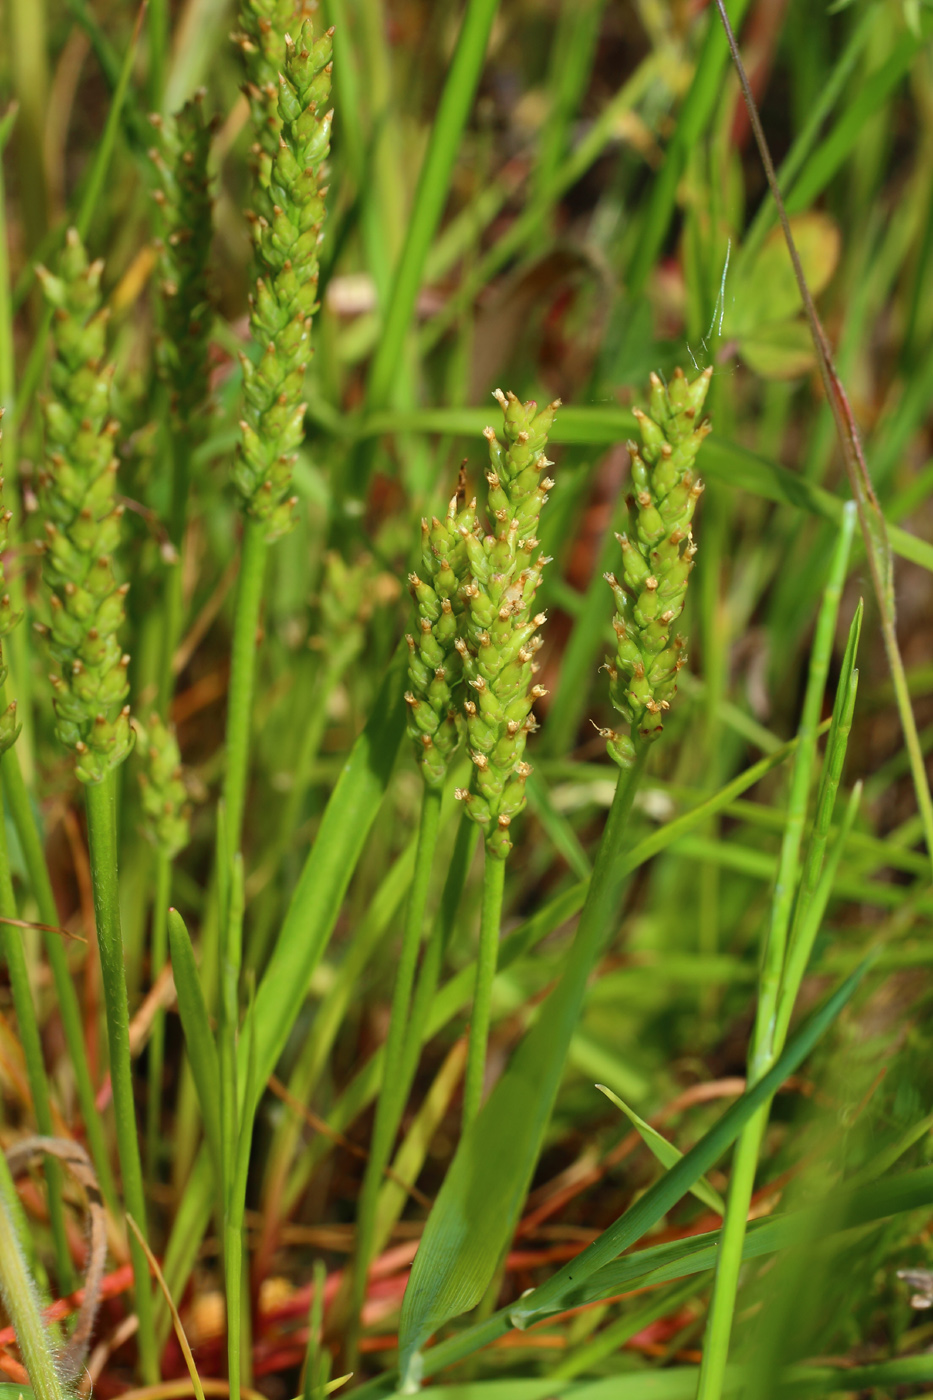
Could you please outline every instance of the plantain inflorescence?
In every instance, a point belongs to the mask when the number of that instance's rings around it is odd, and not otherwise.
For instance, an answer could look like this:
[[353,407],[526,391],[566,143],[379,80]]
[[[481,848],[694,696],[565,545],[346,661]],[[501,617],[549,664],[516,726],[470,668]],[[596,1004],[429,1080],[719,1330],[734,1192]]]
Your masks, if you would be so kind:
[[161,212],[162,229],[159,247],[162,302],[162,324],[158,350],[159,370],[171,389],[173,413],[180,431],[191,431],[195,419],[208,397],[208,345],[210,329],[210,306],[208,271],[212,233],[212,208],[208,164],[213,125],[204,117],[202,89],[173,118],[149,117],[158,139],[150,152],[160,183],[153,195]]
[[[6,637],[21,620],[22,612],[14,610],[10,596],[5,587],[5,571],[3,558],[8,546],[9,524],[12,518],[11,512],[2,508],[3,478],[0,474],[0,638]],[[6,752],[16,740],[21,728],[16,719],[17,701],[13,700],[0,711],[0,754]],[[5,684],[8,672],[0,650],[0,692]],[[0,448],[2,448],[2,430],[0,430]],[[0,409],[0,421],[4,411]]]
[[165,723],[155,711],[145,729],[136,722],[142,766],[140,773],[142,807],[146,834],[161,853],[171,860],[188,844],[190,827],[188,795],[182,776],[181,758],[174,727]]
[[233,477],[248,512],[263,524],[270,540],[290,529],[294,499],[290,494],[294,451],[302,440],[305,409],[303,391],[305,372],[311,355],[310,328],[317,301],[321,230],[325,214],[325,175],[333,113],[328,106],[331,83],[332,30],[315,39],[310,21],[303,22],[296,43],[286,34],[283,68],[278,77],[277,138],[266,184],[260,179],[253,225],[257,278],[250,304],[250,333],[260,352],[257,362],[243,356],[245,411]]
[[409,648],[409,688],[405,696],[408,706],[408,732],[415,745],[424,780],[432,790],[442,787],[452,758],[460,742],[462,723],[459,712],[463,662],[457,644],[465,627],[465,599],[462,591],[470,573],[465,538],[473,532],[476,522],[476,500],[466,504],[463,473],[456,493],[452,496],[444,519],[421,520],[421,572],[409,575],[409,585],[417,610],[417,633],[406,638]]
[[39,475],[40,504],[44,517],[43,571],[52,619],[45,630],[54,667],[52,678],[58,738],[76,754],[76,774],[84,783],[96,783],[125,758],[134,743],[127,704],[129,657],[123,654],[117,636],[124,621],[126,585],[117,585],[112,558],[120,539],[123,507],[115,497],[117,463],[113,446],[118,424],[109,417],[113,367],[105,362],[107,312],[100,295],[101,262],[89,263],[78,233],[70,229],[56,275],[38,268],[45,296],[54,313],[55,356],[50,371],[50,393],[44,402],[45,460]]
[[285,65],[285,35],[296,14],[294,0],[242,0],[239,16],[240,29],[232,36],[242,53],[247,78],[245,90],[250,106],[256,140],[253,153],[256,158],[260,182],[268,186],[272,162],[279,145],[280,125],[278,110],[279,76]]
[[545,563],[536,534],[540,512],[553,483],[547,475],[546,440],[560,401],[555,401],[539,412],[534,401],[522,404],[514,394],[495,391],[504,415],[503,442],[490,426],[484,430],[489,447],[488,496],[489,534],[464,525],[461,529],[470,575],[463,589],[465,634],[456,641],[470,695],[464,703],[469,746],[474,769],[469,790],[457,790],[469,816],[483,828],[488,854],[503,860],[511,847],[509,825],[525,804],[525,782],[532,769],[523,759],[528,735],[535,727],[532,705],[546,691],[533,681],[544,615],[533,610]]
[[617,641],[615,655],[606,660],[612,703],[630,727],[628,734],[604,729],[610,755],[624,768],[635,760],[636,744],[657,740],[677,687],[675,677],[686,661],[684,639],[672,631],[683,609],[696,549],[692,534],[692,517],[703,487],[694,470],[697,453],[711,426],[700,418],[712,371],[708,369],[689,382],[678,368],[668,386],[652,373],[648,414],[635,409],[642,444],[629,443],[633,492],[629,502],[630,530],[618,537],[623,557],[621,578],[606,574],[617,604],[613,625]]

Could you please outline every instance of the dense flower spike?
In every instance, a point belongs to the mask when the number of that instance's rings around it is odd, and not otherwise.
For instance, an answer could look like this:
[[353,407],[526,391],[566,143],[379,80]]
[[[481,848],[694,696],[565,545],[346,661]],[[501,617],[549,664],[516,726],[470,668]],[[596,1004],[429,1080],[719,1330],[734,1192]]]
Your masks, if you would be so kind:
[[[3,557],[8,545],[8,531],[12,513],[3,509],[0,502],[0,638],[7,636],[22,618],[22,612],[14,612],[10,597],[5,588],[5,574]],[[0,754],[4,753],[15,741],[21,728],[16,719],[16,702],[12,701],[0,713]],[[5,684],[8,672],[2,658],[2,649],[0,649],[0,689]],[[3,478],[0,474],[0,498],[2,498]],[[2,446],[2,430],[0,430],[0,446]],[[4,411],[0,409],[0,420]]]
[[208,344],[210,329],[210,305],[207,274],[212,236],[212,206],[208,169],[212,124],[204,119],[202,90],[172,119],[149,117],[157,133],[157,143],[150,152],[161,183],[154,195],[162,214],[160,261],[162,301],[162,333],[158,348],[159,368],[171,389],[173,413],[182,429],[189,427],[208,397]]
[[457,791],[471,817],[484,829],[488,853],[503,859],[510,849],[509,826],[525,804],[525,781],[531,770],[523,758],[528,733],[535,728],[532,703],[546,692],[533,682],[535,654],[542,644],[538,632],[546,617],[532,609],[546,559],[540,555],[536,530],[540,512],[553,483],[545,473],[551,464],[543,453],[559,400],[539,412],[534,401],[523,404],[513,395],[495,391],[504,415],[504,442],[500,442],[491,426],[485,429],[490,455],[488,506],[492,532],[484,535],[464,527],[462,531],[471,577],[464,588],[466,636],[457,641],[471,697],[464,702],[474,775],[469,791]]
[[51,624],[46,630],[55,670],[52,679],[59,740],[75,751],[77,776],[85,783],[96,783],[125,758],[134,743],[126,700],[128,657],[122,654],[117,635],[123,623],[126,586],[116,585],[112,555],[119,541],[123,508],[115,499],[117,462],[113,448],[117,424],[108,418],[113,368],[104,362],[107,310],[102,306],[99,287],[102,263],[89,264],[77,231],[69,231],[56,276],[37,268],[47,300],[54,310],[55,358],[50,369],[50,394],[44,405],[46,436],[45,462],[39,477],[40,501],[45,519],[44,576],[50,594]]
[[696,550],[690,523],[703,487],[693,468],[700,447],[711,426],[699,420],[712,372],[709,368],[690,383],[678,368],[669,387],[652,373],[648,415],[636,409],[642,447],[629,443],[634,493],[630,500],[630,533],[618,536],[623,552],[622,577],[606,574],[616,600],[616,655],[607,659],[612,703],[631,727],[629,734],[603,730],[612,758],[627,767],[635,758],[635,741],[651,742],[662,733],[663,717],[676,693],[676,675],[685,662],[684,639],[672,631],[684,607],[687,585]]
[[476,521],[476,500],[466,505],[463,472],[456,493],[452,496],[444,519],[422,520],[421,573],[411,573],[409,583],[418,614],[418,633],[407,637],[409,649],[408,734],[414,742],[425,783],[431,788],[442,788],[452,756],[459,745],[462,722],[458,714],[463,666],[457,643],[464,629],[464,598],[462,592],[469,570],[465,538],[473,531]]
[[153,713],[145,729],[136,722],[142,766],[140,782],[145,829],[153,843],[168,859],[172,859],[188,844],[190,827],[187,790],[183,781],[180,754],[173,726],[165,724],[157,713]]
[[315,40],[309,20],[303,24],[296,44],[287,35],[284,71],[280,74],[278,102],[279,140],[271,166],[268,189],[259,186],[254,241],[258,275],[250,312],[251,335],[262,353],[257,363],[243,356],[246,407],[234,478],[249,513],[266,524],[267,538],[274,538],[290,529],[293,500],[289,495],[294,451],[302,439],[305,407],[302,397],[305,372],[310,355],[310,322],[317,305],[318,249],[325,212],[325,172],[333,113],[327,107],[331,81],[332,30]]
[[279,147],[280,127],[278,112],[279,76],[285,64],[285,37],[295,15],[295,0],[242,0],[239,16],[240,29],[232,36],[242,53],[247,76],[245,91],[249,101],[257,140],[254,149],[262,184],[268,184],[272,161]]

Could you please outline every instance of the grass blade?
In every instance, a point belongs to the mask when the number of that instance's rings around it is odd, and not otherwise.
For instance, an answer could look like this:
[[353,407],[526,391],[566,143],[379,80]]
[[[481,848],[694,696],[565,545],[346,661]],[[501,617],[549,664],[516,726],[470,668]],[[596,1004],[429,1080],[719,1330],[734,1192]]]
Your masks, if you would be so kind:
[[515,1325],[526,1326],[532,1321],[558,1309],[570,1283],[578,1284],[640,1238],[676,1204],[699,1177],[713,1165],[761,1105],[769,1099],[785,1079],[799,1067],[854,994],[874,959],[866,959],[797,1035],[772,1068],[723,1114],[714,1127],[672,1168],[611,1227],[574,1260],[556,1273],[548,1282],[522,1299],[510,1314]]
[[830,345],[817,312],[802,269],[759,115],[723,0],[715,0],[743,90],[755,138],[777,208],[796,277],[846,467],[851,491],[856,504],[874,591],[879,610],[883,637],[922,823],[927,851],[933,868],[933,800],[896,634],[892,554],[886,524],[869,474],[855,417],[834,363]]
[[588,978],[618,906],[624,877],[619,858],[626,834],[628,816],[646,756],[643,748],[635,765],[620,776],[578,928],[561,980],[479,1113],[465,1133],[428,1220],[404,1298],[400,1327],[400,1365],[404,1386],[417,1384],[420,1362],[419,1349],[439,1325],[475,1306],[484,1294],[513,1231],[533,1173],[578,1018]]
[[[684,1154],[637,1114],[605,1085],[597,1084],[597,1088],[623,1112],[657,1160],[666,1168],[671,1168],[683,1159]],[[702,1203],[721,1216],[725,1214],[725,1201],[703,1176],[689,1189]]]
[[215,1171],[218,1189],[223,1191],[220,1108],[217,1091],[220,1080],[220,1069],[214,1040],[192,945],[185,923],[176,909],[172,908],[168,914],[168,931],[171,960],[180,1016],[190,1063],[201,1108],[205,1134]]

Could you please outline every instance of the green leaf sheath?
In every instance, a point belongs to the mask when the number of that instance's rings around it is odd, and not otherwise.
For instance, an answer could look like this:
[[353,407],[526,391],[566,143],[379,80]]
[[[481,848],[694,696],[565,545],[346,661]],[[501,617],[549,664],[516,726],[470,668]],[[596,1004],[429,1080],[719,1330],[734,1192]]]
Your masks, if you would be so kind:
[[70,230],[56,276],[38,268],[46,298],[54,311],[55,356],[50,369],[50,394],[44,405],[46,448],[39,484],[46,533],[43,566],[52,619],[46,631],[52,660],[56,735],[75,754],[77,775],[83,783],[97,783],[130,752],[134,739],[129,720],[127,669],[129,662],[117,637],[124,620],[127,585],[117,586],[112,557],[119,542],[123,507],[115,499],[117,461],[113,450],[117,424],[109,416],[113,367],[105,362],[106,312],[100,294],[101,262],[89,263],[78,233]]
[[491,426],[485,429],[491,466],[487,473],[490,534],[468,531],[464,535],[471,577],[464,588],[466,636],[456,642],[471,696],[464,704],[469,744],[474,770],[469,790],[457,790],[469,816],[483,828],[488,853],[503,860],[511,848],[509,825],[526,803],[525,782],[531,770],[523,758],[528,734],[536,727],[531,705],[545,692],[533,682],[535,654],[542,644],[538,632],[546,617],[532,610],[546,560],[540,553],[536,531],[541,509],[553,484],[545,471],[551,464],[543,452],[559,400],[539,412],[534,401],[523,404],[514,395],[496,392],[504,415],[504,442],[500,442]]
[[696,503],[703,489],[693,470],[699,447],[710,429],[707,422],[698,422],[713,371],[709,368],[690,383],[678,368],[667,387],[657,375],[651,375],[650,414],[636,410],[642,445],[629,444],[633,493],[630,503],[630,531],[618,537],[623,553],[622,575],[606,574],[616,600],[616,653],[606,661],[612,702],[629,726],[629,734],[604,730],[611,756],[624,767],[634,762],[636,737],[650,743],[662,733],[663,717],[676,693],[676,675],[685,662],[684,639],[672,631],[683,609],[695,552],[691,524]]
[[409,687],[404,697],[408,706],[407,731],[415,746],[424,781],[430,789],[442,789],[452,757],[459,745],[462,725],[458,711],[462,700],[463,661],[458,647],[465,625],[465,600],[462,592],[470,570],[464,538],[474,530],[476,522],[476,501],[463,505],[462,480],[456,494],[452,496],[444,519],[422,520],[421,575],[413,572],[408,578],[418,615],[416,635],[406,637],[410,653],[408,671]]
[[259,353],[256,361],[243,356],[245,406],[233,478],[249,515],[261,523],[266,540],[289,531],[294,498],[290,495],[294,452],[303,438],[305,406],[303,392],[305,372],[311,355],[310,323],[317,304],[320,235],[325,213],[325,173],[333,113],[327,107],[331,83],[332,30],[315,40],[310,22],[305,21],[296,44],[286,37],[284,63],[279,77],[277,108],[278,134],[267,186],[261,180],[256,191],[257,210],[253,225],[257,278],[250,306],[250,331]]
[[150,153],[160,182],[153,196],[161,212],[159,263],[161,302],[161,333],[157,347],[159,371],[170,387],[176,429],[188,430],[208,398],[208,347],[211,319],[208,270],[212,232],[212,207],[208,165],[213,125],[204,118],[203,93],[198,94],[172,119],[151,116],[157,139]]

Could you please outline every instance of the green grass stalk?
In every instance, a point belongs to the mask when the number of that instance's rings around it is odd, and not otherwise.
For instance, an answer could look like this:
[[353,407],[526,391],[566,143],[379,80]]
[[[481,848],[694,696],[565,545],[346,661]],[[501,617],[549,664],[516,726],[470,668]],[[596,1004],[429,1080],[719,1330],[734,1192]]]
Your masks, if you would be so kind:
[[[158,1181],[158,1154],[162,1106],[162,1087],[165,1047],[165,1010],[160,1007],[155,1013],[148,1050],[148,1087],[146,1129],[146,1173],[149,1181]],[[153,984],[166,964],[168,939],[167,930],[168,911],[171,899],[172,859],[161,849],[156,855],[156,876],[152,920],[151,949],[151,979]]]
[[465,1131],[477,1116],[482,1100],[491,1012],[492,989],[497,965],[506,861],[487,850],[485,856],[479,943],[463,1101],[463,1126]]
[[9,27],[9,73],[20,108],[16,137],[23,219],[29,252],[33,254],[46,232],[48,215],[48,194],[46,177],[44,135],[49,92],[48,39],[45,0],[40,0],[35,4],[12,4],[5,17]]
[[[666,151],[664,163],[652,182],[650,196],[626,282],[632,294],[640,293],[658,259],[675,209],[678,189],[689,153],[697,147],[712,118],[721,97],[723,76],[729,54],[727,39],[711,13],[691,85],[679,114],[674,135]],[[750,0],[733,0],[728,9],[733,23],[740,24]]]
[[[749,1082],[755,1084],[773,1065],[782,1048],[776,1038],[777,1015],[800,865],[804,828],[815,763],[819,722],[841,597],[846,576],[856,520],[854,507],[849,506],[844,516],[816,628],[787,807],[787,815],[759,980],[758,1006],[749,1057]],[[740,1136],[734,1155],[726,1212],[698,1384],[697,1400],[721,1400],[736,1302],[746,1223],[753,1193],[758,1157],[770,1110],[769,1101],[755,1112]]]
[[158,113],[162,111],[169,37],[169,21],[167,0],[148,0],[147,15],[148,65],[149,66],[147,96],[150,111]]
[[[110,1068],[117,1141],[126,1207],[142,1228],[146,1215],[143,1180],[133,1094],[128,1008],[118,894],[115,777],[111,770],[100,783],[85,785],[90,862],[108,1034]],[[148,1261],[144,1250],[134,1235],[130,1241],[135,1287],[135,1304],[139,1322],[139,1346],[141,1371],[146,1384],[155,1384],[160,1379]]]
[[[20,505],[17,477],[18,457],[17,447],[18,431],[16,408],[16,362],[14,332],[14,310],[11,292],[6,194],[3,167],[3,155],[18,112],[14,106],[0,121],[0,414],[4,418],[5,470],[12,488],[7,491],[5,504],[10,513],[10,533],[14,539],[19,539]],[[33,757],[32,674],[29,662],[28,629],[16,628],[6,640],[6,658],[13,671],[19,706],[19,720],[22,726],[19,742],[27,773],[32,779]],[[17,569],[5,583],[15,613],[24,614],[26,609],[24,576]]]
[[424,786],[414,870],[409,896],[385,1050],[385,1068],[357,1216],[357,1244],[354,1264],[352,1318],[359,1320],[365,1298],[375,1232],[378,1197],[404,1108],[407,1091],[402,1071],[417,960],[422,938],[439,831],[442,795],[440,789]]
[[264,576],[268,549],[265,523],[248,516],[244,516],[240,569],[233,634],[227,723],[226,756],[227,763],[223,792],[227,824],[228,853],[230,860],[239,849],[245,803],[249,760],[252,707]]
[[[227,1312],[228,1370],[231,1400],[239,1400],[241,1381],[241,1345],[243,1250],[242,1231],[245,1191],[238,1191],[237,1161],[241,1119],[237,1069],[237,1031],[244,903],[242,856],[238,852],[232,863],[228,890],[221,891],[221,904],[226,907],[222,922],[222,938],[220,950],[220,1011],[218,1031],[218,1059],[220,1071],[221,1121],[221,1154],[224,1201],[224,1266]],[[251,1111],[251,1106],[245,1103],[243,1115],[244,1126]],[[218,843],[222,848],[224,836],[222,824]],[[221,848],[218,860],[224,858]]]
[[[45,1068],[40,1030],[33,1001],[21,931],[9,925],[0,926],[0,942],[7,965],[19,1033],[38,1131],[42,1136],[55,1137],[49,1083]],[[68,1247],[63,1200],[63,1175],[59,1163],[48,1156],[45,1163],[49,1210],[59,1288],[62,1295],[71,1292],[75,1285],[71,1259]],[[16,920],[17,910],[10,870],[2,801],[2,780],[0,780],[0,915]]]
[[430,134],[404,244],[390,292],[381,338],[370,371],[367,398],[370,407],[383,408],[389,403],[392,386],[403,360],[403,345],[409,329],[428,251],[440,222],[462,136],[480,78],[498,0],[469,0],[463,19],[457,45]]
[[[43,939],[50,966],[69,1059],[73,1074],[85,1131],[103,1197],[114,1214],[118,1211],[118,1198],[87,1058],[81,1011],[61,936],[56,933],[43,933]],[[0,757],[0,770],[5,798],[20,842],[30,887],[38,905],[40,920],[57,928],[60,920],[36,818],[14,746]]]
[[0,1152],[0,1293],[13,1326],[35,1400],[65,1400],[64,1391],[58,1376],[49,1343],[49,1335],[41,1316],[35,1285],[27,1267],[21,1244],[14,1226],[9,1203],[16,1194],[5,1159]]
[[723,0],[716,0],[724,33],[736,67],[765,174],[775,202],[813,342],[826,395],[831,407],[852,496],[856,503],[872,584],[879,610],[882,634],[924,835],[928,857],[933,865],[933,800],[896,633],[893,561],[888,530],[865,460],[860,434],[845,390],[836,370],[831,349],[816,308],[802,267],[759,114]]

